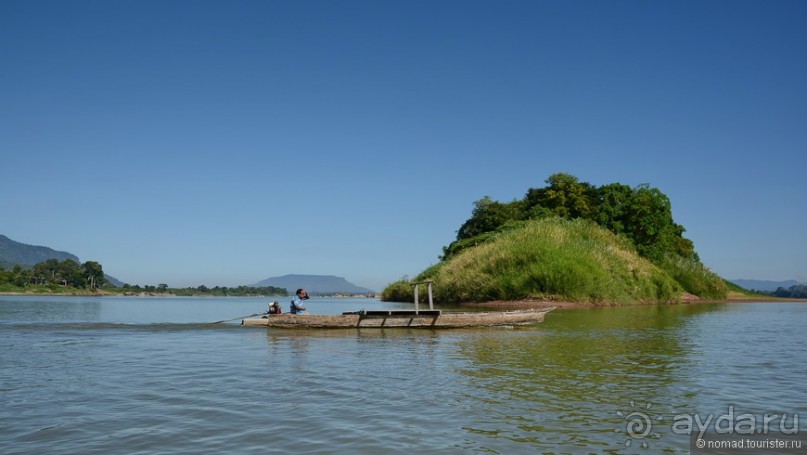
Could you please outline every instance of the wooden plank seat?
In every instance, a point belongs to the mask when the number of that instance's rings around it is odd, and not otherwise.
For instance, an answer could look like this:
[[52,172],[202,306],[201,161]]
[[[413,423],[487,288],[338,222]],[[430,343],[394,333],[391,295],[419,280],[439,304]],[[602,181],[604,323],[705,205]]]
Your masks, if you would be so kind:
[[[380,327],[385,327],[389,319],[395,320],[408,319],[408,321],[404,322],[405,326],[411,326],[416,320],[421,321],[425,318],[429,318],[432,320],[427,324],[433,326],[442,312],[439,310],[425,310],[421,311],[415,310],[362,310],[360,311],[343,313],[343,315],[359,315],[357,326],[362,326],[362,321],[369,320],[381,320]],[[401,322],[391,324],[400,326]],[[422,323],[416,324],[421,325]]]
[[361,319],[376,319],[399,318],[428,317],[436,318],[441,315],[441,310],[422,310],[418,311],[414,310],[369,310],[365,311],[344,312],[343,315],[359,315]]

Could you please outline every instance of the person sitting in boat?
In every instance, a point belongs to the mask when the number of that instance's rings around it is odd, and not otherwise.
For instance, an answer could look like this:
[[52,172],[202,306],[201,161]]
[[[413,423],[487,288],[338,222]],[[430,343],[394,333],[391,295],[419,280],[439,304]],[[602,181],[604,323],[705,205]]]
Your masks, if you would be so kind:
[[310,297],[309,293],[303,289],[298,289],[295,294],[291,302],[290,311],[293,314],[298,314],[302,313],[306,311],[302,304],[303,301],[309,299]]
[[278,301],[274,301],[274,302],[269,304],[269,309],[268,314],[280,314],[282,313],[281,306]]

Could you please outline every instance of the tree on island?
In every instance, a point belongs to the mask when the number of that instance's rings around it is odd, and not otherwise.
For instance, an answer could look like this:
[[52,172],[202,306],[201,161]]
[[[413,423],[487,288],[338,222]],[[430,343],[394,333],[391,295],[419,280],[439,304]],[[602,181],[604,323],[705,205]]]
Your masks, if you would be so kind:
[[550,217],[591,220],[615,233],[627,237],[635,246],[641,255],[655,261],[662,261],[666,256],[671,255],[699,261],[692,242],[683,237],[684,227],[674,222],[669,198],[658,189],[642,184],[632,188],[624,184],[614,183],[596,187],[569,174],[557,172],[546,179],[547,187],[529,189],[523,199],[505,203],[496,201],[487,196],[475,202],[472,216],[458,229],[456,240],[444,248],[442,258],[446,259],[465,248],[479,244],[496,232],[520,221]]

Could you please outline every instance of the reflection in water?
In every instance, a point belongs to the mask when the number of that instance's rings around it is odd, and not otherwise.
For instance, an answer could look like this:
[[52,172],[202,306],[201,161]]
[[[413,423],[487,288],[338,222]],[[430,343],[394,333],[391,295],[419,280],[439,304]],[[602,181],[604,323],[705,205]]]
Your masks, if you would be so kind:
[[[680,336],[680,330],[690,316],[721,310],[719,305],[663,306],[597,309],[593,310],[557,310],[549,315],[545,324],[535,329],[504,334],[486,333],[468,338],[460,344],[461,352],[474,362],[470,367],[460,371],[468,380],[469,389],[474,391],[465,398],[478,402],[488,419],[465,430],[473,433],[543,446],[616,447],[625,439],[618,431],[625,421],[617,412],[631,410],[632,405],[651,413],[646,407],[649,402],[655,416],[674,415],[677,409],[692,409],[694,396],[681,382],[681,368],[690,362],[691,345]],[[685,440],[673,441],[660,426],[658,437],[668,437],[664,445],[685,445]]]
[[[410,453],[413,448],[424,447],[423,429],[434,427],[435,423],[444,421],[445,405],[453,400],[449,398],[454,392],[451,375],[445,375],[445,339],[437,332],[426,330],[393,329],[353,330],[273,330],[265,330],[268,350],[266,357],[267,371],[276,372],[278,380],[271,388],[273,396],[279,397],[280,414],[284,416],[273,429],[280,434],[298,434],[301,428],[316,428],[316,436],[307,436],[308,443],[327,441],[327,446],[312,448],[314,454],[344,451],[349,447],[378,447],[376,451],[358,451],[362,453]],[[428,446],[431,450],[440,445],[450,446],[450,438],[441,443],[432,434]],[[306,448],[298,441],[292,445],[303,452]]]
[[[397,329],[300,330],[266,329],[268,351],[270,358],[279,361],[289,361],[299,368],[310,362],[321,362],[323,356],[338,356],[340,363],[345,363],[350,376],[376,376],[380,374],[387,376],[393,381],[408,379],[411,371],[418,371],[424,381],[429,378],[422,377],[422,371],[433,371],[438,361],[438,348],[441,341],[440,332],[431,330],[395,328]],[[322,363],[311,365],[311,369],[322,369]],[[282,355],[290,352],[292,356]]]

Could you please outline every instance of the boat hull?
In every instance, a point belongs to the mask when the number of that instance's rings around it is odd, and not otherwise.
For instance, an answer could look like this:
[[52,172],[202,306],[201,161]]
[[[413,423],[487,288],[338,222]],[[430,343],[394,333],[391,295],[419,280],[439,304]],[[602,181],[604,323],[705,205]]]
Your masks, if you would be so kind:
[[340,328],[390,328],[395,327],[418,328],[455,328],[529,325],[542,322],[546,313],[554,308],[541,309],[500,312],[434,312],[440,314],[415,315],[409,314],[401,316],[391,312],[389,316],[378,316],[368,317],[358,313],[336,315],[290,314],[270,315],[266,318],[252,318],[242,320],[242,326],[258,326],[295,329]]

